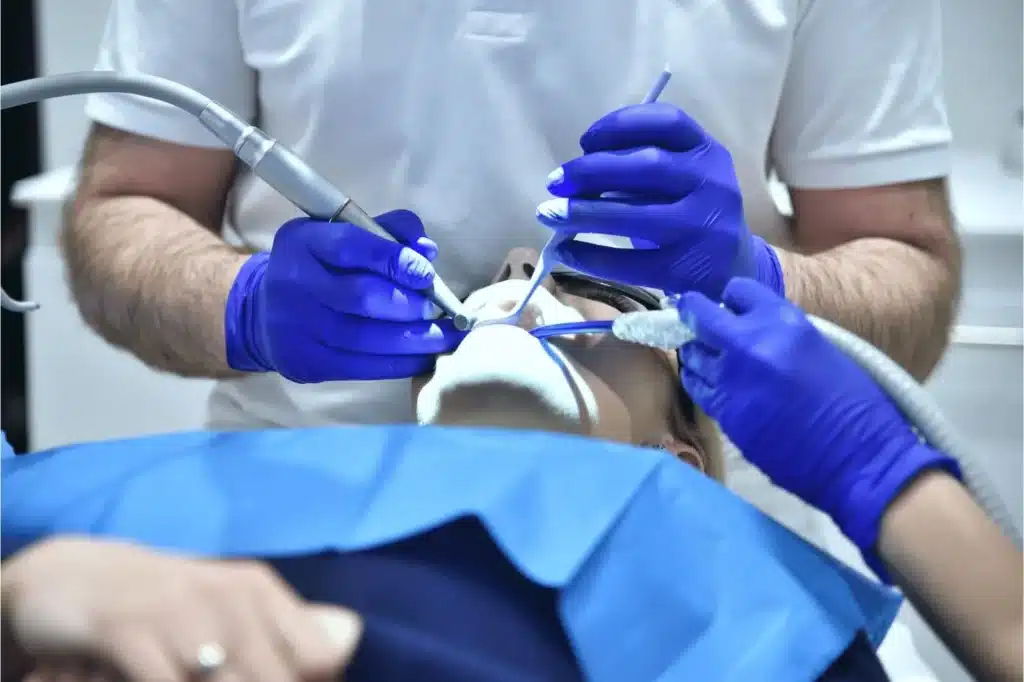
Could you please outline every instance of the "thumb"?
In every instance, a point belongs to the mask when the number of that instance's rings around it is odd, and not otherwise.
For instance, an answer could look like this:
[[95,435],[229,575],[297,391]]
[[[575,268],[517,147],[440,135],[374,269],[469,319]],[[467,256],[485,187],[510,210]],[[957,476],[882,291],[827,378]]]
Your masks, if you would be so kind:
[[764,308],[774,308],[786,305],[785,300],[763,285],[752,279],[739,277],[729,280],[722,294],[722,302],[735,313],[740,315]]
[[363,624],[361,618],[353,611],[337,607],[321,604],[314,604],[306,607],[309,612],[321,626],[335,650],[342,668],[347,667],[354,655],[363,634]]
[[435,241],[426,236],[422,221],[414,212],[404,209],[400,209],[381,214],[375,218],[378,224],[396,239],[401,244],[409,247],[430,262],[434,261],[438,253],[438,246]]
[[681,295],[677,303],[680,319],[687,325],[700,341],[716,350],[722,350],[732,347],[737,335],[734,315],[701,293],[689,290]]

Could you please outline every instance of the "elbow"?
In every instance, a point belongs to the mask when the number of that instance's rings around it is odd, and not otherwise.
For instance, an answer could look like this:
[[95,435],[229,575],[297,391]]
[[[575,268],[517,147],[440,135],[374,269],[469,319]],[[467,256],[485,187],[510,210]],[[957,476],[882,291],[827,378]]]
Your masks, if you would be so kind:
[[928,279],[932,284],[927,294],[927,316],[930,320],[930,334],[926,334],[907,368],[919,382],[928,379],[940,363],[950,344],[961,299],[962,279],[962,257],[960,241],[951,228],[946,237],[933,244],[917,247],[928,260],[928,269],[932,272]]

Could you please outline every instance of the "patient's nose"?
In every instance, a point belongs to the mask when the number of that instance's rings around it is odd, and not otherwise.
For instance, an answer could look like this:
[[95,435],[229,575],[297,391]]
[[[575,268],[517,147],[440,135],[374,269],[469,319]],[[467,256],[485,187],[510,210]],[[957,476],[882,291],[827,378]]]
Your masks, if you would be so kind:
[[[491,284],[514,279],[529,280],[533,275],[539,259],[539,253],[533,249],[521,247],[510,250],[504,262]],[[541,282],[541,286],[550,292],[554,292],[554,281],[549,275]]]
[[[491,284],[512,280],[529,280],[534,274],[539,258],[539,254],[536,250],[524,247],[511,249]],[[543,323],[536,306],[529,305],[522,313],[518,321],[518,326],[528,329],[532,329]],[[519,302],[518,298],[510,299],[492,303],[491,314],[497,317],[511,313]],[[555,287],[554,279],[548,276],[542,281],[540,286],[549,292],[554,293]]]

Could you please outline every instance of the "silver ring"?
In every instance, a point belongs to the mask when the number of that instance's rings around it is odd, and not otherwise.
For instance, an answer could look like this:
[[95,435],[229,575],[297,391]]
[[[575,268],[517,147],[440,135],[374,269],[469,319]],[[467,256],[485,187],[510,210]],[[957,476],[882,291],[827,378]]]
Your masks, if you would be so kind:
[[222,646],[214,641],[200,646],[196,655],[196,668],[197,672],[203,675],[209,675],[216,672],[222,668],[226,661],[226,652]]

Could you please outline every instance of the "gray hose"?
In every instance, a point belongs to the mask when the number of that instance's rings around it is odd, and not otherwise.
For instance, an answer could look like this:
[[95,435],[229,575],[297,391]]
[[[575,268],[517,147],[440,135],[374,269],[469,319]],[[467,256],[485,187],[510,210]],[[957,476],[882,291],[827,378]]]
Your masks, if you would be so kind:
[[76,95],[96,93],[126,93],[163,101],[187,112],[198,118],[211,103],[210,99],[184,86],[169,80],[142,74],[132,75],[111,71],[85,71],[41,77],[3,85],[0,91],[0,110],[49,99]]
[[922,437],[932,446],[957,460],[962,471],[964,483],[976,501],[987,514],[1018,547],[1022,546],[1021,531],[978,456],[941,412],[934,398],[914,378],[876,347],[837,325],[821,318],[809,316],[814,326],[838,348],[858,363],[887,393]]
[[[933,447],[947,454],[959,462],[965,486],[985,512],[1018,547],[1022,545],[1021,532],[976,453],[964,441],[944,416],[933,398],[913,377],[881,351],[859,337],[831,322],[809,315],[811,322],[833,344],[861,366],[889,396],[920,435]],[[613,333],[620,339],[663,349],[677,349],[694,337],[693,332],[680,321],[678,312],[674,306],[660,311],[625,313],[613,322]]]

